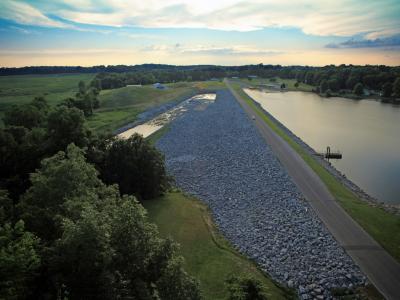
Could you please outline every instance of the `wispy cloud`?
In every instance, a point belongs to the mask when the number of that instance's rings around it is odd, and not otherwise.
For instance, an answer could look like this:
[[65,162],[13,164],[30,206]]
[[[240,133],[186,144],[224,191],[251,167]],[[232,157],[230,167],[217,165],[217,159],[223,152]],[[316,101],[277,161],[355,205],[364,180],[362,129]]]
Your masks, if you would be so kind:
[[150,28],[203,28],[223,30],[249,31],[270,27],[292,27],[299,28],[306,34],[326,36],[352,36],[360,34],[364,34],[367,39],[374,39],[395,34],[395,30],[400,27],[400,2],[396,0],[373,1],[353,0],[337,0],[333,1],[301,0],[295,2],[288,0],[216,0],[212,1],[196,0],[139,0],[124,1],[120,0],[97,1],[91,0],[62,0],[58,1],[40,0],[33,2],[29,5],[17,0],[2,0],[0,17],[10,19],[23,24],[33,24],[41,26],[64,26],[61,22],[47,17],[51,15],[79,24],[90,24],[115,27],[134,26]]
[[379,38],[371,40],[364,39],[360,40],[355,39],[351,39],[344,42],[338,43],[330,43],[325,46],[327,48],[367,48],[400,47],[400,35],[395,36],[386,38]]
[[186,46],[178,43],[174,45],[150,45],[143,48],[142,47],[142,51],[149,52],[163,52],[172,54],[189,55],[196,55],[219,56],[267,56],[283,54],[286,52],[270,49],[266,49],[251,47],[245,45],[227,46],[226,47],[211,45],[202,45]]
[[26,3],[20,1],[10,0],[2,0],[0,3],[0,18],[14,21],[20,24],[30,25],[34,25],[48,27],[67,27],[67,25],[61,22],[52,19],[48,17],[39,10],[32,6]]

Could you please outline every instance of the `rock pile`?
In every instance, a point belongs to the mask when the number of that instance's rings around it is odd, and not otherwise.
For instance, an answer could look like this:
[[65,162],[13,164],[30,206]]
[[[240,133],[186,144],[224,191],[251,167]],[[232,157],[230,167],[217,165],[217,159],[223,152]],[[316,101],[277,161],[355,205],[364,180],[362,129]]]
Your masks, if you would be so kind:
[[167,169],[175,178],[177,186],[206,202],[211,209],[215,222],[222,232],[240,252],[248,256],[275,279],[288,286],[297,288],[301,299],[323,299],[331,297],[329,290],[334,287],[352,288],[354,286],[365,284],[366,279],[351,259],[338,244],[301,195],[282,166],[239,105],[228,91],[220,91],[217,96],[217,100],[209,105],[203,110],[196,110],[196,100],[187,106],[188,111],[171,123],[171,129],[157,142],[157,147],[165,154]]

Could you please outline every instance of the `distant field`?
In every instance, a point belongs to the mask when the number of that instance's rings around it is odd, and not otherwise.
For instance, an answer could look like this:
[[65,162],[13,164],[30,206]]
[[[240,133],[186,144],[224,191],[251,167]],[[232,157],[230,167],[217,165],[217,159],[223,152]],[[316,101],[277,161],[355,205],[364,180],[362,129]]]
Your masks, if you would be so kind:
[[32,75],[10,76],[0,76],[0,118],[1,118],[5,110],[11,106],[30,102],[35,96],[44,96],[51,105],[55,105],[64,99],[75,95],[78,89],[78,85],[79,81],[90,82],[94,76],[94,74],[57,74],[55,75]]
[[268,293],[268,299],[294,299],[293,295],[285,289],[279,287],[269,278],[256,268],[254,264],[235,251],[226,239],[219,234],[213,224],[209,213],[204,205],[197,200],[187,196],[179,192],[167,193],[164,197],[144,202],[144,206],[148,211],[150,221],[156,223],[162,237],[171,237],[181,245],[180,251],[185,259],[185,269],[192,275],[199,279],[201,284],[201,288],[205,299],[227,299],[227,292],[225,284],[226,279],[230,274],[239,275],[248,273],[262,281]]

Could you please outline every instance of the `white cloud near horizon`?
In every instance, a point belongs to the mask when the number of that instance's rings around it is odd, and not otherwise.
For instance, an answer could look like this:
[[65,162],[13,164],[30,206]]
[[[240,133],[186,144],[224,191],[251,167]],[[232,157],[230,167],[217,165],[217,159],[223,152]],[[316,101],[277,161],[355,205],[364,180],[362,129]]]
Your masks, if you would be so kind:
[[305,34],[321,36],[338,36],[349,37],[357,35],[361,35],[368,39],[391,36],[400,33],[400,1],[394,0],[377,1],[365,0],[337,0],[333,1],[323,0],[301,0],[297,1],[281,0],[252,0],[248,1],[236,0],[140,0],[109,0],[105,1],[87,0],[40,0],[27,2],[20,0],[2,0],[0,7],[0,17],[13,20],[18,23],[41,26],[62,27],[67,25],[58,20],[50,19],[49,15],[64,19],[74,23],[118,27],[131,26],[149,28],[203,28],[221,30],[249,31],[270,28],[292,27],[301,29]]

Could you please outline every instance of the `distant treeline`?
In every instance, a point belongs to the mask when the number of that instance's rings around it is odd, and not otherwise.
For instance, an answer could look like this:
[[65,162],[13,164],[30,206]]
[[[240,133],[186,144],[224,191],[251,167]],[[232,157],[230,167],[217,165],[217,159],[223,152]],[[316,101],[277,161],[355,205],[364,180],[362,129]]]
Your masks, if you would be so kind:
[[391,97],[400,98],[400,93],[399,89],[400,81],[400,66],[392,67],[381,65],[368,65],[364,66],[344,65],[337,66],[331,65],[321,67],[299,66],[264,65],[224,66],[202,65],[182,66],[155,64],[144,64],[131,66],[120,65],[114,66],[72,67],[35,67],[13,68],[0,68],[0,75],[45,74],[70,73],[98,73],[91,85],[98,89],[109,89],[122,87],[131,84],[150,84],[158,82],[163,83],[182,81],[198,81],[228,77],[242,77],[255,76],[263,78],[279,77],[285,79],[295,79],[300,83],[304,83],[315,86],[315,92],[326,94],[347,93],[360,94],[366,88],[384,97]]

